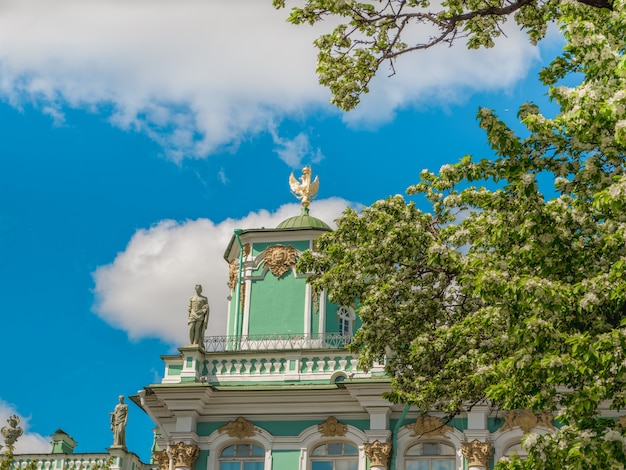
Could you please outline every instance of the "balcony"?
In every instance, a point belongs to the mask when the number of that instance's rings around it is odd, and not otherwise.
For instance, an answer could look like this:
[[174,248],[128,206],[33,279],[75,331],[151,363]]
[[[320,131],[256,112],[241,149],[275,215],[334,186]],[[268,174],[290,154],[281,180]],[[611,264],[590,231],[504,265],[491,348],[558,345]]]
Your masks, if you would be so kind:
[[166,384],[190,382],[197,382],[219,385],[242,383],[252,383],[279,384],[287,382],[332,383],[348,378],[353,379],[361,379],[384,375],[384,364],[376,364],[367,370],[360,368],[358,362],[358,354],[349,352],[346,348],[352,338],[333,333],[316,334],[247,336],[237,337],[230,336],[209,337],[205,338],[205,351],[189,348],[180,349],[181,355],[165,357],[166,369],[162,383]]

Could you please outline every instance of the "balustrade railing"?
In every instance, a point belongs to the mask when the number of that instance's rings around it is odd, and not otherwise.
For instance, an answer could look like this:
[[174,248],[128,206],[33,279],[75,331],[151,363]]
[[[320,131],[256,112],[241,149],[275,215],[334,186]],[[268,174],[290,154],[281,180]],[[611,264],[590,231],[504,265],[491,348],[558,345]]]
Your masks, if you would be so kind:
[[261,351],[278,350],[319,349],[324,349],[328,348],[337,349],[344,349],[351,342],[352,338],[338,333],[322,333],[318,334],[280,334],[258,335],[226,336],[211,336],[205,337],[204,346],[206,352],[236,351],[253,350]]
[[83,470],[102,469],[108,461],[110,456],[107,454],[83,454],[81,455],[69,454],[47,455],[43,456],[39,454],[24,454],[20,455],[16,455],[11,468],[14,470],[25,470],[32,461],[36,470]]

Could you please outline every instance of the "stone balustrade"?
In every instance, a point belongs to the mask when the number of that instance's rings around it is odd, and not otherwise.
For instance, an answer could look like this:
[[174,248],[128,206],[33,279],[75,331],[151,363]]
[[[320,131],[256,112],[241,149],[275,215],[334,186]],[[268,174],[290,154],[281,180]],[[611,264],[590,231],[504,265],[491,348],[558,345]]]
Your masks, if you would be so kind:
[[281,382],[286,381],[299,382],[336,382],[350,378],[368,378],[383,374],[384,368],[382,364],[376,364],[366,371],[358,367],[358,357],[344,349],[324,349],[318,350],[306,349],[302,350],[261,351],[250,350],[203,353],[193,356],[172,356],[165,358],[166,372],[162,383],[178,383],[188,381],[198,381],[216,384],[252,381],[259,382]]
[[19,454],[15,455],[11,470],[24,470],[28,468],[30,463],[33,462],[35,470],[94,470],[108,468],[111,470],[155,470],[155,465],[142,463],[136,454],[123,451],[123,463],[120,467],[120,456],[113,456],[107,453],[53,454]]
[[54,457],[48,456],[42,459],[42,455],[32,454],[26,454],[16,455],[12,467],[13,470],[19,470],[26,469],[30,462],[34,462],[36,470],[91,470],[95,468],[101,468],[109,461],[109,454],[101,453],[103,454],[60,454]]

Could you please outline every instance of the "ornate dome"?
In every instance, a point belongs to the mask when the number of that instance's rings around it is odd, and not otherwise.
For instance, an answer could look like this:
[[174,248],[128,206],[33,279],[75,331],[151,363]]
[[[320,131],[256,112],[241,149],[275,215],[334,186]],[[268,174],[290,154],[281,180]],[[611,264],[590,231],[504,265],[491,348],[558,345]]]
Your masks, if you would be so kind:
[[331,229],[326,223],[321,220],[309,215],[308,207],[303,207],[302,214],[300,215],[289,218],[281,222],[277,227],[277,229],[299,229],[310,228],[326,230],[330,231]]

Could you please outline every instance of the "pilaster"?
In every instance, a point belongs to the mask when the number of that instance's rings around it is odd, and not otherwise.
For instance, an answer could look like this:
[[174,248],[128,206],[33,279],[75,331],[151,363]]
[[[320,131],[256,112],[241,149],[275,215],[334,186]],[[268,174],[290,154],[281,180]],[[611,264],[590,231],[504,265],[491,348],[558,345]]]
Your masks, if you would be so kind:
[[391,411],[389,406],[370,406],[366,408],[369,414],[370,418],[370,430],[385,430],[389,429],[389,416]]
[[467,442],[471,442],[477,440],[485,442],[489,440],[490,433],[487,426],[487,422],[490,411],[489,406],[475,406],[471,411],[467,412],[467,416],[468,424],[467,428],[464,432],[465,437]]

